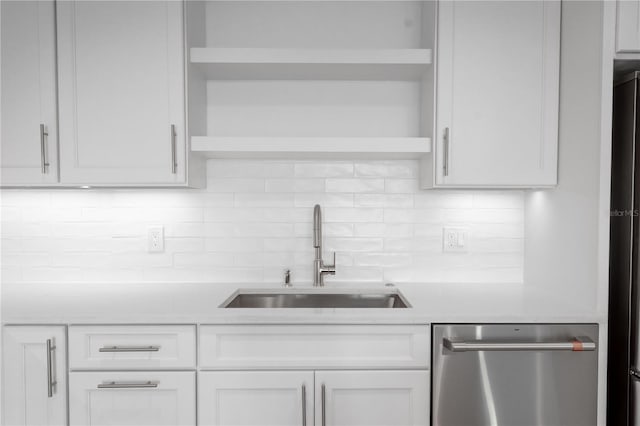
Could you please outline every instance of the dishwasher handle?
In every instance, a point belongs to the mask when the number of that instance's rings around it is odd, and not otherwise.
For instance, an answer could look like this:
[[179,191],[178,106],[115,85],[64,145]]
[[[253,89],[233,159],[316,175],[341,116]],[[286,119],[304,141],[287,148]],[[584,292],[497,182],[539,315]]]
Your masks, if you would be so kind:
[[497,351],[571,351],[576,352],[596,350],[596,343],[587,337],[574,338],[568,341],[554,342],[498,342],[487,340],[479,340],[453,341],[448,338],[443,338],[443,344],[445,348],[453,352]]

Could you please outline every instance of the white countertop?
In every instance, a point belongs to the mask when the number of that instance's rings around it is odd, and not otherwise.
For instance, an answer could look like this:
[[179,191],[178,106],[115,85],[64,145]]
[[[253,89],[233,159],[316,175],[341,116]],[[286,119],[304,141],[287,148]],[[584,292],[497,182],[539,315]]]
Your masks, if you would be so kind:
[[[218,307],[237,289],[274,289],[290,291],[273,285],[144,283],[130,284],[117,283],[81,284],[22,283],[18,284],[1,284],[1,315],[3,324],[109,324],[113,323],[142,324],[148,323],[177,324],[187,323],[232,324],[292,323],[319,324],[355,323],[414,324],[461,322],[575,322],[606,323],[606,316],[564,298],[519,284],[397,284],[396,286],[413,307],[404,309],[223,309]],[[384,289],[382,285],[362,285],[336,286],[321,288],[299,287],[305,291],[333,291],[337,289],[354,288],[358,291],[375,288]]]

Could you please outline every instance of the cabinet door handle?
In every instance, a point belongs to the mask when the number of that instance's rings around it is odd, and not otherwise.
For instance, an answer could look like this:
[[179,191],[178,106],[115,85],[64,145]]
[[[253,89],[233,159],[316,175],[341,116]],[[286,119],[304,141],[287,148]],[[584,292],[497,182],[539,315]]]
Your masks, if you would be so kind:
[[105,346],[100,348],[99,347],[99,352],[155,352],[159,351],[160,347],[158,346]]
[[302,426],[306,426],[307,425],[306,418],[306,386],[304,383],[301,390],[302,394]]
[[321,384],[321,422],[322,426],[326,426],[326,391],[325,384]]
[[97,385],[97,389],[119,389],[152,388],[157,388],[159,383],[150,381],[134,382],[120,382],[112,381],[110,382],[104,382]]
[[44,124],[40,123],[40,136],[41,158],[41,170],[42,174],[47,174],[49,165],[47,151],[47,141],[48,133]]
[[53,397],[55,388],[57,384],[57,380],[55,378],[53,360],[54,362],[54,352],[56,348],[54,344],[52,339],[47,339],[46,343],[47,359],[47,388],[49,398]]
[[449,175],[449,146],[450,142],[449,129],[448,127],[445,127],[444,131],[443,140],[443,174],[445,177]]
[[177,153],[176,138],[176,134],[175,125],[172,124],[170,127],[171,135],[171,166],[172,174],[176,174],[177,172]]

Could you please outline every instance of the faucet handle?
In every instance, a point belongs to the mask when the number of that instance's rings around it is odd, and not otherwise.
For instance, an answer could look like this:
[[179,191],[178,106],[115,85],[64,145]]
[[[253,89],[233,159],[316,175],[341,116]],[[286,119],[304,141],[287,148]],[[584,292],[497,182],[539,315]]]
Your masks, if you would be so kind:
[[336,262],[336,252],[333,252],[333,262],[330,264],[324,266],[333,267],[335,270]]
[[284,282],[283,286],[286,287],[292,287],[292,285],[290,281],[290,271],[288,268],[285,272],[284,277]]

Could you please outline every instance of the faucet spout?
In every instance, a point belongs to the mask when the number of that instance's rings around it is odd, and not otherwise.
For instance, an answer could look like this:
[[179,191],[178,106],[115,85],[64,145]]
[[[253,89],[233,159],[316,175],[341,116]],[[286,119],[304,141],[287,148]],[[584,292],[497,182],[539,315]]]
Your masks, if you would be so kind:
[[314,205],[313,230],[313,245],[315,249],[314,268],[314,279],[313,286],[324,286],[324,275],[335,275],[335,252],[333,256],[334,257],[333,264],[325,264],[322,258],[322,218],[320,205]]

